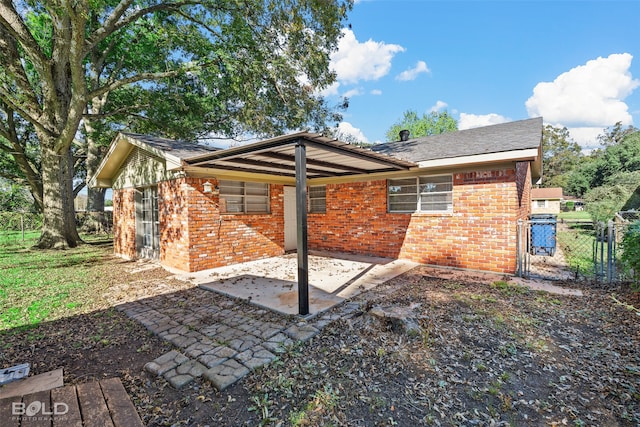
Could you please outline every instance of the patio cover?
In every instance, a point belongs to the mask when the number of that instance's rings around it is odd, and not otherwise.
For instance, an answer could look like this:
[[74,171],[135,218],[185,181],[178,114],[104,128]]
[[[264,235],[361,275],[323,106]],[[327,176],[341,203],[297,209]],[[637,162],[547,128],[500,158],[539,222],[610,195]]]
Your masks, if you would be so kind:
[[295,154],[297,146],[302,145],[306,146],[306,178],[317,178],[407,170],[418,165],[417,164],[325,137],[321,134],[299,132],[241,146],[196,156],[184,160],[184,166],[200,167],[295,177],[296,173]]
[[371,151],[313,133],[299,132],[243,146],[231,148],[193,157],[183,160],[183,168],[197,167],[291,177],[295,179],[296,189],[298,285],[298,293],[299,315],[309,315],[308,275],[309,271],[308,259],[307,194],[307,178],[317,178],[356,175],[408,170],[418,166],[414,163]]

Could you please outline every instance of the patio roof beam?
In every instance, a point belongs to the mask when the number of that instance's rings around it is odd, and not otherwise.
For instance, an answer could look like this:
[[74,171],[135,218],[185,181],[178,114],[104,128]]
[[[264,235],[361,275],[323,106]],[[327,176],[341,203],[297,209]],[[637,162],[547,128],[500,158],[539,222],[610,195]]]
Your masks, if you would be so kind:
[[[309,165],[346,171],[349,172],[361,174],[365,174],[369,172],[368,170],[347,165],[343,164],[339,164],[335,163],[312,159],[307,159],[307,164]],[[295,156],[282,153],[269,152],[259,154],[263,156],[285,161],[289,161],[295,163]]]
[[366,159],[366,160],[390,167],[396,170],[406,170],[410,169],[409,164],[405,165],[401,164],[401,160],[389,157],[389,159],[382,158],[379,154],[362,150],[356,150],[346,145],[340,147],[315,141],[308,141],[307,145],[331,152],[359,159]]
[[[293,159],[294,161],[290,164],[276,163],[252,159],[242,158],[236,158],[229,160],[225,159],[222,161],[226,162],[235,163],[243,165],[248,165],[255,166],[261,168],[281,170],[284,170],[288,172],[295,172],[295,156]],[[314,169],[308,168],[306,172],[318,175],[328,177],[335,176],[337,174],[330,171],[318,169]]]
[[299,139],[295,146],[296,203],[297,246],[298,276],[298,295],[299,315],[309,315],[308,264],[308,238],[307,215],[307,187],[306,180],[307,176],[306,163],[306,146],[304,140]]
[[[211,165],[211,168],[222,170],[227,170],[237,172],[251,173],[255,174],[258,173],[272,175],[280,176],[295,177],[295,171],[291,170],[290,172],[275,171],[265,170],[258,170],[254,168],[244,168],[236,166],[231,165],[227,165],[216,163]],[[208,166],[199,166],[205,168]]]
[[[213,163],[217,160],[230,160],[239,157],[243,157],[248,154],[253,155],[269,152],[274,149],[283,147],[282,143],[278,144],[272,143],[258,149],[250,150],[251,145],[247,146],[235,147],[231,149],[223,150],[202,156],[195,157],[192,159],[187,159],[184,161],[193,166],[201,166]],[[228,152],[233,150],[233,154]],[[294,143],[286,144],[287,145],[291,145]]]

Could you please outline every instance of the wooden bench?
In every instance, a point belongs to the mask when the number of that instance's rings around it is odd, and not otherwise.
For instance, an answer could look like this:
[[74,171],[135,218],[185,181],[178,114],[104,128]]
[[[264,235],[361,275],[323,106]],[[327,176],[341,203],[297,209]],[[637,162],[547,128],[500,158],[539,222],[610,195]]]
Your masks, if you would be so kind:
[[4,427],[41,426],[54,427],[60,426],[74,427],[145,427],[119,378],[110,378],[105,380],[61,387],[17,397],[6,398],[0,401],[0,425]]

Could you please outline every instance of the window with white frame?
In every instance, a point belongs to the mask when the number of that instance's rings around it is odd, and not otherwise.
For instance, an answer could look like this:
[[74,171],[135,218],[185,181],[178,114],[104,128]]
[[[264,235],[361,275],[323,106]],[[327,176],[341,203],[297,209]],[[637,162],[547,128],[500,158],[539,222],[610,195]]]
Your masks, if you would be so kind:
[[536,202],[537,208],[546,208],[547,206],[547,200],[537,200]]
[[414,177],[410,178],[388,179],[388,208],[389,212],[440,212],[453,212],[453,186],[452,175],[441,175],[443,176]]
[[308,208],[309,213],[326,213],[326,185],[320,185],[318,186],[310,186],[309,188],[308,197],[309,201]]
[[269,185],[265,183],[260,183],[236,181],[232,181],[220,180],[219,184],[220,198],[225,200],[227,213],[269,213]]

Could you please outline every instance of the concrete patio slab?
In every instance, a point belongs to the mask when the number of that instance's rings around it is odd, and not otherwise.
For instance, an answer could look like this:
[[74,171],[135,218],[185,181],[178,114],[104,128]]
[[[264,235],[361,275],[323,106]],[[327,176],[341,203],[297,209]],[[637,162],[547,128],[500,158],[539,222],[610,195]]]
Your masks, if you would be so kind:
[[[193,273],[178,275],[179,279],[188,280],[202,288],[249,301],[260,306],[286,314],[298,314],[297,263],[297,254],[287,255],[265,259]],[[309,302],[310,314],[321,313],[362,292],[368,290],[419,265],[410,261],[323,252],[312,252],[309,256]]]

